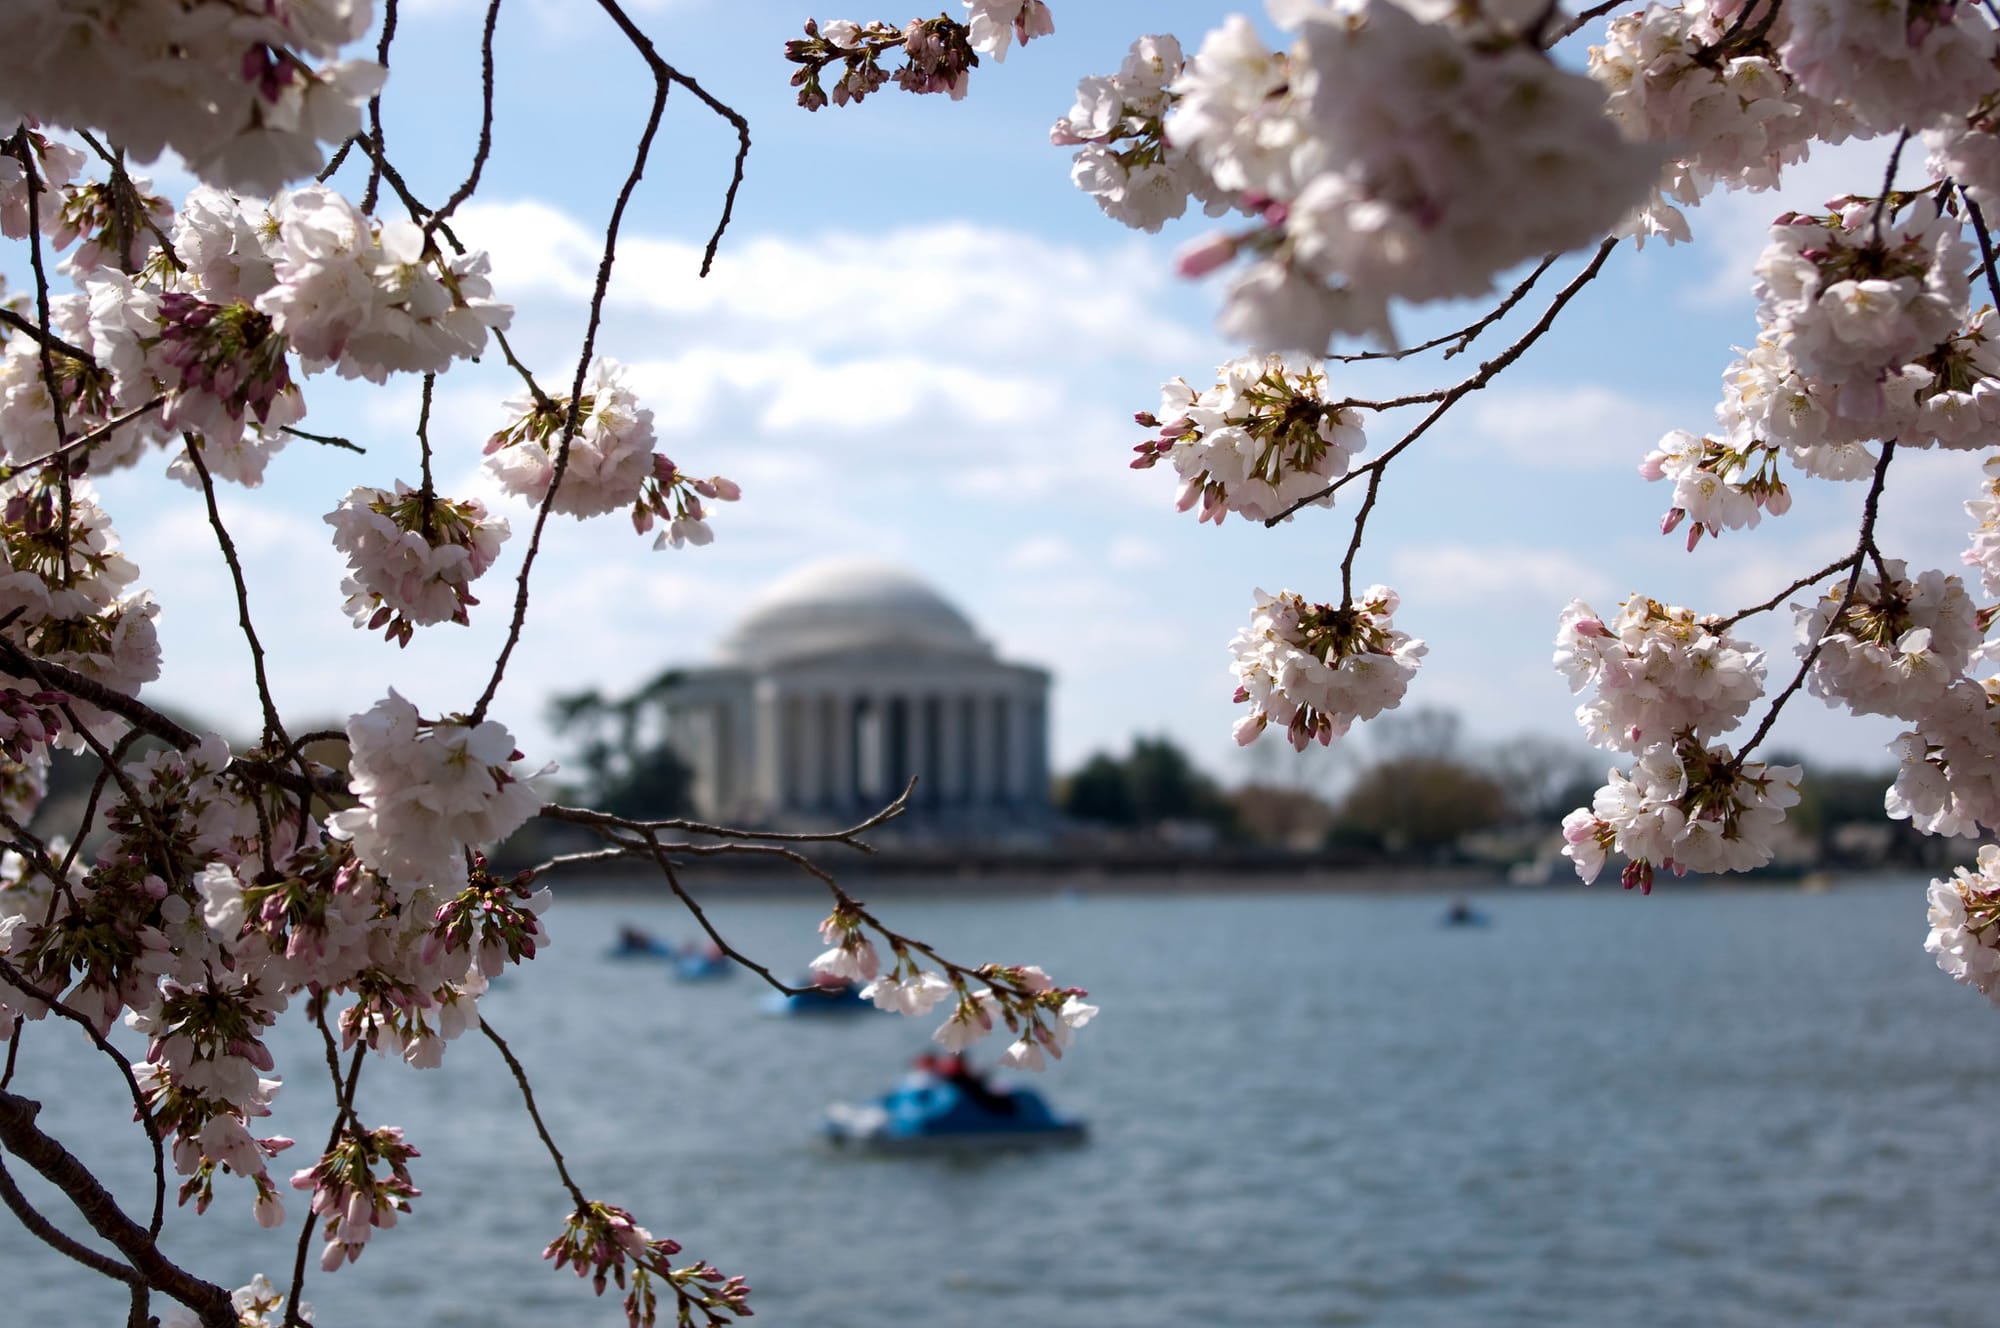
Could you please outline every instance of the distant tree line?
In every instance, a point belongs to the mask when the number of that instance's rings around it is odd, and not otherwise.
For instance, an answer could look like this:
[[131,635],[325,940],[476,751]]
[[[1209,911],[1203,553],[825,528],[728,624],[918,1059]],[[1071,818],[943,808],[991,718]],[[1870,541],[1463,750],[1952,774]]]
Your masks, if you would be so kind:
[[[1460,717],[1440,708],[1387,713],[1371,724],[1365,740],[1301,754],[1266,744],[1250,753],[1259,763],[1243,786],[1225,789],[1165,736],[1136,738],[1126,755],[1098,752],[1056,786],[1057,809],[1077,823],[1125,833],[1189,823],[1207,826],[1220,841],[1305,851],[1331,850],[1402,862],[1438,862],[1480,857],[1527,860],[1546,850],[1562,815],[1588,803],[1603,777],[1603,756],[1584,745],[1531,734],[1476,748],[1464,742]],[[1809,769],[1790,822],[1801,839],[1800,852],[1817,864],[1937,866],[1952,847],[1886,817],[1882,799],[1891,771]]]

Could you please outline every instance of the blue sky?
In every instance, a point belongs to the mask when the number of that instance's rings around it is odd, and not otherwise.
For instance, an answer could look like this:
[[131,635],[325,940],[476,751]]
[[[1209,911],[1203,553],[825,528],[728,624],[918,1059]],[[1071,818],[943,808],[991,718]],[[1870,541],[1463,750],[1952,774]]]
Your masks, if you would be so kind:
[[[714,546],[656,553],[619,518],[553,522],[528,633],[495,709],[537,759],[553,749],[541,706],[556,689],[629,687],[669,664],[699,661],[759,589],[805,559],[863,553],[910,565],[962,605],[1004,652],[1053,669],[1058,767],[1139,733],[1168,732],[1219,774],[1240,779],[1252,766],[1233,750],[1226,647],[1258,586],[1335,599],[1353,503],[1269,531],[1232,520],[1219,530],[1174,511],[1172,474],[1128,470],[1132,410],[1153,408],[1162,379],[1199,378],[1234,352],[1212,332],[1213,290],[1170,276],[1171,255],[1208,225],[1199,217],[1150,238],[1107,222],[1067,180],[1068,155],[1045,140],[1081,75],[1111,71],[1139,31],[1176,31],[1191,50],[1226,6],[1062,0],[1057,35],[980,70],[964,103],[885,92],[865,105],[810,115],[794,107],[780,48],[812,11],[804,0],[680,0],[633,8],[666,57],[749,117],[755,143],[735,222],[709,281],[694,277],[735,146],[731,130],[678,92],[627,225],[601,350],[631,365],[667,452],[687,470],[737,478],[745,500],[718,513]],[[1631,590],[1721,613],[1761,599],[1852,545],[1859,487],[1803,486],[1789,516],[1688,553],[1656,532],[1668,492],[1636,477],[1636,462],[1668,427],[1707,427],[1731,347],[1754,338],[1748,270],[1771,215],[1879,180],[1887,145],[1860,144],[1808,164],[1781,196],[1720,197],[1693,214],[1696,246],[1620,251],[1556,333],[1391,469],[1356,574],[1402,592],[1400,624],[1432,646],[1410,702],[1459,709],[1474,739],[1575,732],[1567,689],[1548,664],[1557,613],[1577,593],[1608,613]],[[362,441],[365,457],[294,443],[257,494],[229,493],[223,508],[247,554],[254,607],[288,713],[332,718],[367,706],[392,684],[430,713],[470,706],[500,639],[531,512],[478,479],[479,448],[515,383],[493,356],[442,379],[433,431],[443,488],[494,500],[518,531],[468,628],[431,627],[405,652],[351,628],[339,610],[341,565],[320,518],[350,486],[416,479],[415,382],[359,391],[324,376],[305,385],[315,426]],[[644,116],[644,70],[593,7],[578,0],[525,0],[501,14],[496,155],[460,230],[494,252],[499,295],[517,305],[515,344],[548,384],[567,383],[602,226]],[[122,536],[162,601],[163,697],[248,729],[248,662],[197,498],[149,466],[104,485]],[[440,201],[463,174],[476,130],[479,3],[405,3],[385,113],[389,146],[422,197]],[[1886,499],[1885,543],[1915,565],[1957,567],[1977,457],[1899,459]],[[1802,695],[1776,737],[1827,762],[1880,765],[1887,726],[1839,718]],[[1378,372],[1336,373],[1338,390],[1369,398],[1457,380],[1475,361],[1426,358]],[[1790,614],[1752,630],[1772,650],[1773,691],[1791,671]],[[1468,321],[1456,308],[1405,316],[1406,336]],[[1414,421],[1397,416],[1370,427],[1370,457]],[[910,17],[887,11],[820,12],[819,17]]]

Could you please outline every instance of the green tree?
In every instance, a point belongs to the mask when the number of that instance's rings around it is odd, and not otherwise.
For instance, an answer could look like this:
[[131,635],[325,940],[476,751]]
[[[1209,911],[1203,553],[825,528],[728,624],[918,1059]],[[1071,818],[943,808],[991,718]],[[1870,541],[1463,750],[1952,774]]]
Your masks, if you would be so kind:
[[1460,761],[1440,756],[1416,755],[1389,758],[1364,771],[1339,805],[1330,840],[1345,845],[1369,844],[1392,853],[1429,858],[1442,854],[1466,834],[1504,824],[1509,811],[1507,790],[1494,776]]
[[570,767],[584,772],[584,793],[592,804],[613,814],[653,820],[687,814],[693,810],[692,774],[664,740],[665,699],[682,678],[679,670],[669,670],[625,698],[608,698],[595,689],[560,695],[550,701],[550,721],[558,733],[579,742]]

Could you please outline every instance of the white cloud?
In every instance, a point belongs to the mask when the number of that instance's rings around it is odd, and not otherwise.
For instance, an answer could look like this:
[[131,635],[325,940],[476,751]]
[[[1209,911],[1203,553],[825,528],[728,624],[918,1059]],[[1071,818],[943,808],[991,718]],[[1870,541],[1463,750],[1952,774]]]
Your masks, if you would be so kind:
[[1073,568],[1078,560],[1077,551],[1066,538],[1054,535],[1040,535],[1021,541],[1001,559],[1003,567],[1017,571],[1035,571]]
[[1166,554],[1155,542],[1132,536],[1123,536],[1113,542],[1108,552],[1107,559],[1111,566],[1122,569],[1137,570],[1160,566],[1166,562]]
[[1501,610],[1525,604],[1544,605],[1552,601],[1558,606],[1571,598],[1603,596],[1612,585],[1592,563],[1563,550],[1442,544],[1398,549],[1389,557],[1393,584],[1407,605],[1422,603],[1426,609],[1472,605]]
[[[663,319],[659,330],[672,339],[698,331],[701,345],[761,344],[778,331],[786,344],[827,348],[859,345],[1043,360],[1061,346],[1101,359],[1106,356],[1191,357],[1207,338],[1161,314],[1157,306],[1171,279],[1154,254],[1136,243],[1109,249],[1057,244],[1026,233],[964,222],[946,222],[870,234],[833,233],[814,236],[732,235],[708,278],[699,277],[700,246],[666,238],[629,234],[621,239],[611,296],[612,309]],[[463,208],[460,233],[492,254],[496,286],[510,300],[553,295],[567,302],[587,296],[594,281],[602,238],[545,202],[482,202]]]
[[1454,452],[1487,455],[1497,451],[1506,462],[1530,467],[1569,469],[1581,467],[1632,468],[1673,424],[1674,415],[1667,408],[1594,383],[1563,387],[1495,387],[1469,405],[1468,428],[1455,435]]

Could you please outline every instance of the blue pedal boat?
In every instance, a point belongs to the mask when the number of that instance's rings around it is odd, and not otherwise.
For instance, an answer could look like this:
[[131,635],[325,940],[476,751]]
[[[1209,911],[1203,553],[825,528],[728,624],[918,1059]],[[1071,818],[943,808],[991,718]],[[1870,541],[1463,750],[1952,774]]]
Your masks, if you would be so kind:
[[1038,1092],[1025,1088],[979,1091],[927,1072],[908,1074],[892,1091],[871,1102],[857,1104],[835,1103],[828,1108],[820,1130],[833,1145],[880,1152],[984,1151],[996,1149],[1081,1144],[1087,1137],[1086,1122],[1057,1116]]

